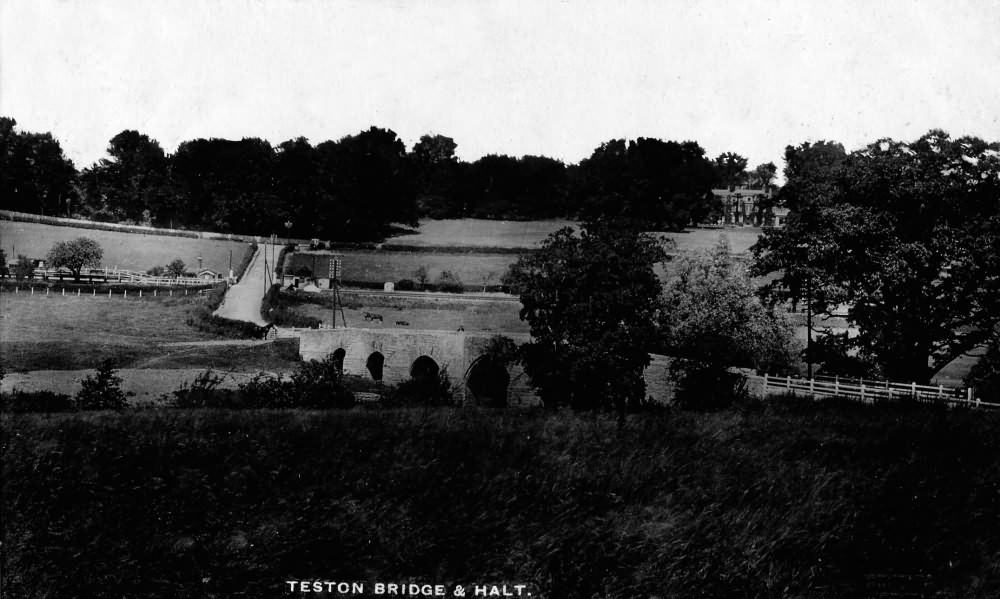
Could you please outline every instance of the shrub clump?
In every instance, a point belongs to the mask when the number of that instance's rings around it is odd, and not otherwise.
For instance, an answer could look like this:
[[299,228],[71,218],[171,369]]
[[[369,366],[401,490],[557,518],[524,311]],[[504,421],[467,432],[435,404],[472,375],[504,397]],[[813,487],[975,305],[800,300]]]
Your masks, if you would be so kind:
[[437,290],[442,292],[457,293],[462,293],[464,290],[464,286],[458,275],[448,270],[444,270],[436,280],[434,285]]
[[173,393],[172,406],[179,408],[285,409],[290,408],[315,409],[348,408],[354,405],[354,396],[345,383],[341,364],[331,356],[321,361],[311,361],[300,365],[299,370],[287,378],[282,374],[274,375],[261,372],[252,377],[249,381],[241,383],[236,391],[217,389],[224,378],[207,371],[198,376],[190,385],[186,384]]
[[0,412],[19,413],[49,413],[74,411],[76,407],[71,397],[67,395],[45,390],[37,391],[29,391],[14,390],[0,395]]
[[438,372],[436,376],[414,377],[401,382],[394,387],[389,389],[384,398],[385,405],[402,407],[407,406],[450,406],[455,404],[452,392],[452,384],[446,366]]
[[417,287],[416,283],[410,279],[400,279],[395,285],[395,289],[399,291],[415,291]]
[[126,394],[121,388],[122,378],[117,375],[113,360],[107,359],[101,363],[94,375],[88,375],[81,383],[82,387],[75,397],[75,404],[78,409],[85,410],[123,410],[127,405],[127,399],[130,394]]

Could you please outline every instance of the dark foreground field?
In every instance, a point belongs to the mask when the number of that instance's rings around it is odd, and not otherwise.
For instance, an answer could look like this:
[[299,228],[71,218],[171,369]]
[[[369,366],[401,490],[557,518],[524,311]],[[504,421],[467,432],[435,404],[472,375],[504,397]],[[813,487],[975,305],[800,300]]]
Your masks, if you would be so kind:
[[419,411],[281,412],[147,411],[105,415],[2,416],[3,597],[108,597],[290,597],[285,580],[375,581],[437,583],[452,586],[483,581],[534,584],[536,597],[922,597],[997,597],[1000,587],[1000,419],[994,414],[856,407],[771,407],[712,414],[671,413],[619,419],[531,412]]

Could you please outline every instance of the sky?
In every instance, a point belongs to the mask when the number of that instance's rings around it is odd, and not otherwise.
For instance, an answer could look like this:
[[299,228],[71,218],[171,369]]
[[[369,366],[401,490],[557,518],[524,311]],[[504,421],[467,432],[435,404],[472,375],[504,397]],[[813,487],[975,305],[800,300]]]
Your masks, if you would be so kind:
[[999,0],[819,1],[558,1],[412,0],[408,1],[180,0],[0,0],[0,115],[16,118],[20,131],[51,131],[79,169],[105,157],[108,140],[123,129],[134,129],[153,137],[170,153],[181,141],[202,137],[262,137],[275,144],[301,135],[316,143],[359,132],[373,125],[393,129],[409,148],[425,133],[454,137],[459,158],[472,161],[486,154],[542,154],[575,164],[608,139],[645,137],[698,141],[710,157],[732,150],[748,158],[751,166],[770,161],[782,168],[784,146],[819,140],[837,140],[850,151],[884,137],[911,141],[933,128],[1000,141],[1000,4]]

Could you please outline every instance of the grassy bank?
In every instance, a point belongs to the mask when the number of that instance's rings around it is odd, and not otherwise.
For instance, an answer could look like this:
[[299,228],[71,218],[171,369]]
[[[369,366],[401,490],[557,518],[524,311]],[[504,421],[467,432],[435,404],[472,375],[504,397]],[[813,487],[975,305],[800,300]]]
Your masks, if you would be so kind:
[[544,597],[798,597],[901,596],[988,597],[1000,592],[1000,420],[993,414],[851,407],[633,416],[625,420],[528,412],[423,411],[281,412],[150,411],[119,414],[3,417],[3,588],[10,597],[288,597],[286,579],[435,582],[450,585],[481,581],[533,583]]

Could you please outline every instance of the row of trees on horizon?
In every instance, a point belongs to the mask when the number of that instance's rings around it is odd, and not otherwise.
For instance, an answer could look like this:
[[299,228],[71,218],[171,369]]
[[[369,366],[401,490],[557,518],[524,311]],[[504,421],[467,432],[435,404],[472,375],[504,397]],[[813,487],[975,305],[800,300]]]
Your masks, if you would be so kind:
[[457,142],[444,135],[425,134],[409,151],[393,130],[376,128],[313,145],[303,136],[274,146],[259,137],[234,140],[200,138],[182,142],[173,154],[167,154],[156,140],[135,130],[124,130],[109,141],[108,157],[78,171],[52,134],[18,131],[15,119],[0,117],[0,193],[5,209],[93,220],[249,234],[276,233],[299,237],[350,240],[375,239],[385,235],[392,223],[415,224],[419,218],[456,218],[521,219],[610,217],[635,220],[650,228],[671,230],[716,217],[721,208],[711,189],[748,184],[760,188],[770,187],[778,170],[772,162],[748,170],[748,159],[729,151],[709,160],[700,144],[646,138],[606,141],[581,163],[568,165],[551,157],[488,155],[469,163],[456,158]]

